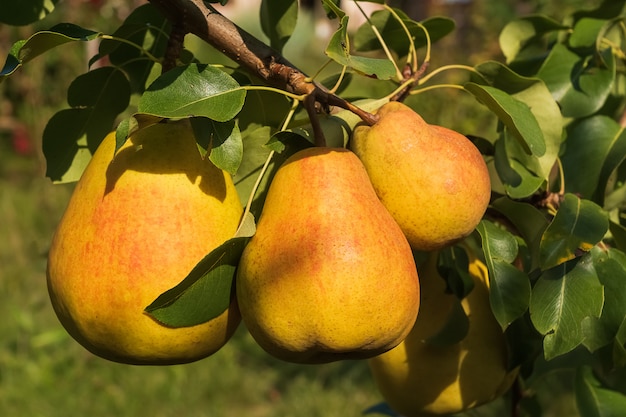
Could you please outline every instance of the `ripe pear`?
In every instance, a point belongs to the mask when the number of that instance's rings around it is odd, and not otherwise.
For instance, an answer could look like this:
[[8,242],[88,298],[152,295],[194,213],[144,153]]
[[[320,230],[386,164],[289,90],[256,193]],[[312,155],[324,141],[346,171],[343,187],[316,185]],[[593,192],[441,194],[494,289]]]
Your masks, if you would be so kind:
[[60,321],[71,335],[91,352],[104,358],[121,363],[161,365],[191,362],[212,354],[225,344],[241,321],[234,296],[229,307],[221,315],[205,323],[189,327],[171,328],[159,323],[145,313],[144,309],[162,293],[178,284],[206,254],[234,235],[243,210],[230,175],[200,156],[189,122],[159,123],[132,135],[115,155],[115,133],[109,134],[97,149],[77,185],[53,238],[48,258],[47,281],[51,302]]
[[295,363],[321,363],[339,360],[367,358],[391,349],[403,340],[413,326],[419,306],[419,286],[416,267],[410,246],[399,227],[377,198],[361,163],[353,153],[343,148],[314,147],[300,151],[288,158],[278,170],[270,186],[255,234],[244,250],[238,269],[236,291],[244,323],[260,346],[277,358]]
[[413,249],[423,251],[430,251],[443,248],[471,233],[482,218],[490,199],[491,188],[488,170],[480,152],[465,136],[444,127],[427,124],[420,115],[401,102],[387,102],[375,113],[380,119],[372,126],[359,125],[355,129],[349,146],[360,158],[380,199],[401,227]]
[[508,351],[503,331],[493,315],[489,301],[489,281],[487,269],[479,259],[471,259],[469,273],[473,277],[475,286],[468,296],[462,300],[462,307],[469,319],[469,330],[461,341],[448,345],[436,345],[429,342],[442,328],[450,316],[454,305],[459,300],[456,296],[446,291],[446,283],[436,270],[436,253],[432,253],[425,265],[419,267],[420,285],[422,297],[419,315],[412,330],[405,340],[395,348],[368,361],[373,376],[382,395],[390,407],[405,417],[409,417],[457,413],[488,402],[502,395],[509,389],[517,375],[518,369],[507,370]]

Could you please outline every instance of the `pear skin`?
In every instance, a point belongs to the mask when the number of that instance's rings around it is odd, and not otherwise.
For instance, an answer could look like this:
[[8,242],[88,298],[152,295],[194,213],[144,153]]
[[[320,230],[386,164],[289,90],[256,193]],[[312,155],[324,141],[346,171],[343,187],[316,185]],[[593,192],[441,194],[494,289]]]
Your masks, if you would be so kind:
[[349,146],[361,159],[380,199],[401,227],[413,249],[423,251],[432,251],[448,246],[471,233],[482,218],[490,200],[491,187],[488,169],[479,151],[465,136],[444,127],[428,124],[413,110],[401,102],[388,102],[376,112],[380,120],[372,126],[356,126]]
[[489,301],[489,286],[487,269],[479,259],[472,259],[468,272],[474,279],[475,287],[460,303],[469,319],[469,328],[465,337],[457,343],[441,346],[429,344],[427,340],[438,333],[450,315],[454,303],[459,301],[454,294],[446,292],[446,283],[436,270],[437,253],[432,253],[424,266],[420,265],[419,269],[422,299],[419,314],[413,329],[404,341],[395,348],[368,361],[372,374],[383,397],[390,407],[403,416],[412,417],[458,413],[491,401],[504,394],[510,388],[518,373],[517,369],[507,370],[508,351],[504,335],[501,328],[492,313]]
[[277,358],[295,363],[321,363],[347,359],[363,359],[387,351],[402,341],[415,321],[419,305],[419,286],[416,268],[410,247],[399,227],[377,198],[361,163],[355,155],[346,149],[315,147],[296,152],[279,168],[270,186],[255,235],[245,248],[238,269],[236,291],[244,323],[260,346]]
[[53,238],[48,257],[47,280],[51,302],[60,321],[71,335],[91,352],[106,359],[122,363],[160,365],[192,362],[212,354],[224,345],[241,322],[235,298],[221,315],[205,323],[190,327],[172,328],[162,325],[145,313],[144,309],[162,293],[178,284],[206,254],[234,235],[243,210],[230,176],[200,156],[190,125],[186,122],[159,124],[143,129],[132,135],[115,155],[115,132],[109,134],[97,149],[76,187]]

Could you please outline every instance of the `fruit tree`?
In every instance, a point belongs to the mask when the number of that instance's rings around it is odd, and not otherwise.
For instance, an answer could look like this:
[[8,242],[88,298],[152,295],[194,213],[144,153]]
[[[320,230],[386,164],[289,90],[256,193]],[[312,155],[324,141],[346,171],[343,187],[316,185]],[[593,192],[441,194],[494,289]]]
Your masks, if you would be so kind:
[[[297,0],[262,0],[257,14],[263,36],[245,31],[223,12],[228,0],[151,0],[137,5],[113,31],[82,27],[80,21],[57,24],[15,40],[0,74],[0,82],[8,83],[32,60],[61,46],[96,45],[87,70],[67,85],[67,106],[49,118],[41,141],[47,176],[55,183],[77,182],[71,200],[50,244],[46,284],[58,319],[76,341],[97,356],[125,364],[171,365],[210,359],[242,325],[269,355],[305,366],[340,360],[365,360],[385,401],[363,412],[395,416],[469,415],[498,400],[512,416],[537,416],[550,399],[540,394],[541,379],[558,371],[571,376],[568,386],[581,416],[626,416],[626,29],[625,0],[605,0],[557,19],[540,13],[513,18],[499,31],[497,59],[437,64],[438,45],[455,33],[455,20],[444,16],[412,17],[400,2],[319,0],[318,15],[331,31],[324,44],[314,44],[327,59],[310,74],[292,63],[287,52],[299,16],[312,12]],[[0,7],[0,21],[7,25],[44,24],[58,1],[25,0]],[[446,117],[426,111],[437,93],[447,89]],[[454,57],[464,57],[461,44]]]

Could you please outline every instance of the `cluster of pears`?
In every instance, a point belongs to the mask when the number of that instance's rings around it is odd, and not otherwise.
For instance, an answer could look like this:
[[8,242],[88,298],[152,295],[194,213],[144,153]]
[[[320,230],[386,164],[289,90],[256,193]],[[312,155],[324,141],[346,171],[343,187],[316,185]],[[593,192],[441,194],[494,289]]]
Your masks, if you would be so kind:
[[[445,354],[425,347],[423,326],[432,327],[448,297],[431,278],[429,267],[418,275],[414,253],[440,250],[469,235],[481,219],[490,199],[489,173],[480,153],[467,138],[451,130],[427,124],[417,113],[402,103],[389,102],[377,110],[378,121],[372,126],[357,126],[348,148],[312,147],[296,152],[280,166],[270,184],[256,231],[241,255],[231,304],[221,315],[203,324],[181,328],[169,328],[146,314],[143,309],[162,293],[176,285],[205,255],[235,235],[243,210],[231,177],[199,154],[189,121],[162,123],[134,132],[116,153],[114,132],[105,138],[80,179],[54,237],[49,254],[47,277],[52,306],[68,332],[91,352],[114,361],[137,364],[169,364],[191,362],[213,354],[228,341],[242,320],[260,346],[277,358],[296,363],[321,363],[345,359],[368,359],[388,403],[403,413],[439,412],[487,401],[491,385],[475,390],[467,389],[464,361],[491,360],[500,368],[501,336],[488,323],[484,287],[463,301],[471,321],[477,323],[461,344]],[[435,388],[446,398],[447,407],[432,407]],[[434,385],[437,370],[445,369],[449,385]],[[482,374],[475,362],[466,371],[475,376]],[[486,345],[484,353],[467,354]]]

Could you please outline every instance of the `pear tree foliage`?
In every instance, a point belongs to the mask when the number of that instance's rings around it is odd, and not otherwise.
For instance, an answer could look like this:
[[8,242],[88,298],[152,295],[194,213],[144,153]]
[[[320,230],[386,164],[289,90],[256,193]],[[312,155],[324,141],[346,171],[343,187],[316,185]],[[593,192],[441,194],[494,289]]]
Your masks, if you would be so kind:
[[[542,407],[532,399],[533,384],[552,372],[566,370],[575,375],[573,389],[580,415],[626,415],[624,372],[626,364],[626,163],[626,72],[626,0],[606,0],[594,9],[580,9],[561,21],[545,15],[521,16],[507,23],[498,38],[503,61],[486,61],[473,66],[457,65],[465,75],[455,86],[438,85],[433,75],[444,68],[428,67],[430,55],[436,53],[437,42],[454,32],[455,21],[441,16],[417,22],[400,9],[384,5],[353,33],[348,31],[349,16],[331,0],[322,1],[335,30],[323,51],[335,73],[320,79],[303,74],[280,54],[293,35],[300,9],[297,0],[263,0],[258,16],[268,44],[255,40],[239,61],[202,62],[180,39],[188,32],[198,34],[206,42],[219,44],[233,58],[227,39],[205,38],[197,23],[176,18],[203,6],[217,12],[228,1],[208,2],[197,0],[152,0],[132,11],[112,34],[80,26],[80,22],[62,23],[32,33],[28,38],[15,41],[0,72],[0,82],[10,83],[24,65],[61,45],[99,42],[98,54],[90,60],[91,68],[67,85],[67,107],[50,117],[41,142],[47,163],[47,176],[56,183],[76,181],[103,137],[116,129],[119,148],[130,133],[166,119],[191,118],[200,150],[216,165],[232,174],[247,214],[237,235],[207,255],[190,274],[146,308],[147,312],[168,325],[186,326],[209,320],[221,311],[197,309],[210,297],[231,297],[223,276],[233,280],[237,259],[254,230],[272,174],[290,154],[315,142],[345,147],[352,129],[386,100],[418,96],[425,101],[433,87],[452,87],[475,98],[471,105],[487,110],[498,123],[489,137],[463,131],[478,145],[490,169],[492,186],[491,205],[473,234],[460,244],[484,260],[490,274],[490,306],[509,340],[512,368],[520,366],[521,407]],[[0,23],[17,26],[35,22],[42,28],[57,2],[24,0],[0,10]],[[343,91],[356,91],[363,84],[376,82],[385,93],[375,97],[342,96]],[[462,287],[463,266],[450,261],[445,267],[456,288]],[[254,70],[252,62],[272,58],[266,72]],[[375,406],[368,412],[392,414],[385,406]],[[93,65],[105,58],[108,65]]]

